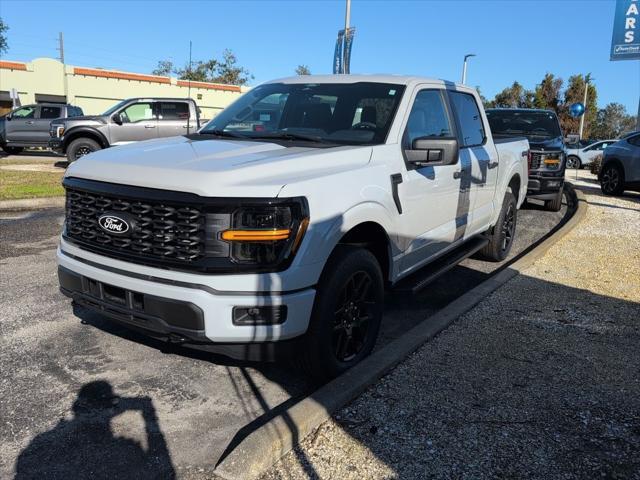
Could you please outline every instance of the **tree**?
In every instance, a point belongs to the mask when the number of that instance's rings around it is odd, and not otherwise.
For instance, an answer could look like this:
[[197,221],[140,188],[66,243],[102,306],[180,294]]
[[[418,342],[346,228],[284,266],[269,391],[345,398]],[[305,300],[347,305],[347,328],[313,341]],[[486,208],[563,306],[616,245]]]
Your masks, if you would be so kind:
[[0,19],[0,55],[8,51],[8,43],[6,33],[9,29],[8,25],[6,25],[2,19],[1,17]]
[[557,110],[561,102],[561,92],[563,81],[561,78],[555,78],[553,74],[547,73],[541,83],[535,87],[534,102],[535,108]]
[[162,60],[158,62],[157,67],[152,72],[153,75],[162,76],[168,76],[175,71],[173,61],[167,60]]
[[609,103],[604,108],[597,111],[596,120],[590,131],[592,138],[607,139],[617,138],[622,134],[635,129],[636,116],[628,115],[626,109],[622,104],[616,103]]
[[311,72],[308,66],[306,65],[300,64],[302,65],[298,65],[295,70],[296,75],[311,75]]
[[534,100],[534,93],[525,89],[521,84],[516,81],[515,80],[511,87],[506,88],[497,94],[492,102],[487,102],[492,106],[496,107],[525,108],[532,108]]
[[205,61],[194,61],[191,65],[187,64],[182,68],[177,68],[170,60],[162,60],[158,62],[157,68],[151,72],[155,75],[167,76],[174,73],[180,80],[186,80],[207,82],[240,85],[245,85],[253,76],[244,68],[237,65],[237,58],[230,49],[226,49],[223,53],[223,57],[221,61],[215,58]]

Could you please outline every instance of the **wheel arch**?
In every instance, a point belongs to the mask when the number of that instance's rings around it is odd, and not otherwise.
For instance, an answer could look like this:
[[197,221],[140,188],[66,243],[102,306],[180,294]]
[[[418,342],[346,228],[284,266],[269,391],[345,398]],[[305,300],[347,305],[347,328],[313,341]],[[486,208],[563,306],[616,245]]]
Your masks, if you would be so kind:
[[79,127],[75,128],[72,128],[69,132],[65,134],[65,138],[63,148],[64,154],[71,143],[75,140],[79,138],[89,138],[99,143],[102,148],[106,148],[110,145],[107,139],[101,132],[92,128],[84,127]]
[[365,248],[371,252],[377,259],[382,271],[383,277],[387,283],[390,281],[390,275],[392,271],[392,258],[391,243],[388,235],[383,226],[374,221],[366,221],[356,225],[346,232],[340,239],[334,248],[334,250],[340,245],[351,245]]

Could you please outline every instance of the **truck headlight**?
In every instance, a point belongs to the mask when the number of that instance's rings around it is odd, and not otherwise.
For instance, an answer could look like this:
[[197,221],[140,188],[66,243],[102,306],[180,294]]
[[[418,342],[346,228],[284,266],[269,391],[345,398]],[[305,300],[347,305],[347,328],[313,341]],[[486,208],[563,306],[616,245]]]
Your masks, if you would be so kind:
[[65,130],[65,126],[63,125],[58,124],[55,124],[51,125],[51,136],[55,137],[60,138],[63,136]]
[[266,268],[274,268],[285,265],[292,258],[299,246],[306,231],[309,221],[308,211],[306,201],[298,198],[276,203],[260,205],[248,205],[239,207],[231,213],[230,225],[228,229],[219,232],[219,239],[230,244],[230,257],[233,262],[239,264],[249,264]]
[[563,153],[550,153],[544,155],[543,162],[544,165],[547,170],[558,170],[562,163],[563,157]]

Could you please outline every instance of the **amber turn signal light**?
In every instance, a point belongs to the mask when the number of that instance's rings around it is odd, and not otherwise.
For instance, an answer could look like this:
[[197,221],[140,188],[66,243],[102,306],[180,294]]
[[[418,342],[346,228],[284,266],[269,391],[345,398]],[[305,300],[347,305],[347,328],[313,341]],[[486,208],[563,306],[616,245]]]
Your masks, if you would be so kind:
[[229,241],[244,241],[248,242],[263,241],[275,241],[288,239],[291,233],[290,229],[275,229],[271,230],[227,230],[222,232],[221,239]]

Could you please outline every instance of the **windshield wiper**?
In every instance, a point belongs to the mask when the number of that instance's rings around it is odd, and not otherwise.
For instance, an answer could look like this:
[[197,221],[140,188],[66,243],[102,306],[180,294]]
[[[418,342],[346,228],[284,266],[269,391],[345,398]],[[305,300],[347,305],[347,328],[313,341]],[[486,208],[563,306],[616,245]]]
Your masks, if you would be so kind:
[[273,139],[296,140],[300,140],[313,142],[318,143],[325,142],[322,138],[318,136],[307,135],[288,132],[275,132],[271,133],[266,133],[262,135],[253,135],[249,138],[256,139]]
[[242,139],[246,139],[251,138],[244,135],[239,134],[219,129],[215,129],[213,130],[203,130],[199,132],[199,134],[219,136],[220,137],[235,138]]

